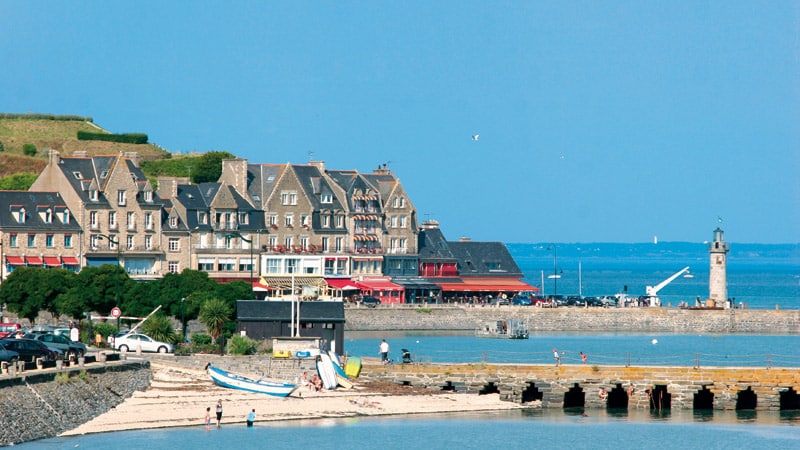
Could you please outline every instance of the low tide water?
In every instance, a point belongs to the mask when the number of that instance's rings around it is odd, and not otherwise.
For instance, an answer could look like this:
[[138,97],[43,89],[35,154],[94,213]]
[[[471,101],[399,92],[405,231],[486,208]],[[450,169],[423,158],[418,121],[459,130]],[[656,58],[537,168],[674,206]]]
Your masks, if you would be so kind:
[[248,429],[241,423],[207,431],[202,427],[193,427],[139,431],[131,431],[49,439],[18,445],[19,449],[76,449],[145,448],[150,450],[184,448],[224,448],[228,449],[287,448],[333,449],[337,448],[428,449],[520,449],[541,448],[564,449],[588,448],[599,449],[643,449],[688,448],[723,449],[738,448],[783,449],[800,447],[800,420],[796,414],[771,411],[743,415],[732,412],[717,412],[700,415],[686,412],[674,413],[666,416],[637,411],[620,414],[604,411],[558,411],[524,410],[514,412],[335,419],[263,423]]

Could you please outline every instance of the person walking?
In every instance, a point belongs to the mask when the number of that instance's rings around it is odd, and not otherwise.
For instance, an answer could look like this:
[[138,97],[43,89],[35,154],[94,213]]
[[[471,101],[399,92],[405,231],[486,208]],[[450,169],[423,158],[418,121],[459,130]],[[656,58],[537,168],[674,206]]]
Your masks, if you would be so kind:
[[553,351],[555,362],[557,367],[560,366],[561,362],[561,357],[557,349],[555,348],[554,347]]
[[204,419],[206,428],[206,430],[210,430],[211,424],[211,422],[210,407],[207,407]]
[[587,364],[587,355],[585,353],[581,352],[579,352],[582,362],[584,365]]
[[221,421],[223,410],[222,404],[222,400],[220,399],[216,405],[216,412],[217,428],[221,428]]
[[390,349],[389,344],[387,343],[385,339],[383,339],[379,346],[379,352],[381,356],[381,362],[386,365],[389,361],[388,356]]
[[252,409],[252,411],[248,414],[246,422],[248,428],[253,427],[254,422],[256,417],[255,410],[256,409]]

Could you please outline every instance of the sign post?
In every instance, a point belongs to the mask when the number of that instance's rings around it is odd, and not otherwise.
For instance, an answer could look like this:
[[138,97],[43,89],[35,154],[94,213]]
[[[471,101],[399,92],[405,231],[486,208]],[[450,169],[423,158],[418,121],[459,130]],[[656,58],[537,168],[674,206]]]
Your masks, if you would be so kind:
[[120,330],[120,324],[121,310],[119,307],[115,307],[111,309],[110,315],[111,317],[116,319],[117,321],[117,332],[121,331]]

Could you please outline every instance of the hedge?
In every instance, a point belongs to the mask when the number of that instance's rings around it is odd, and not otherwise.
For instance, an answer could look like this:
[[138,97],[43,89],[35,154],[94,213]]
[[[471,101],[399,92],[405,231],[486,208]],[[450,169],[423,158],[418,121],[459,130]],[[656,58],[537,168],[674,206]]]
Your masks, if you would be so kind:
[[115,142],[119,143],[140,144],[146,144],[148,141],[148,136],[143,133],[125,133],[117,134],[99,133],[84,131],[78,131],[77,136],[78,140],[93,140]]
[[45,114],[31,113],[27,114],[9,113],[0,113],[0,119],[15,119],[38,120],[47,120],[70,121],[93,122],[92,117],[85,117],[74,115],[63,115]]

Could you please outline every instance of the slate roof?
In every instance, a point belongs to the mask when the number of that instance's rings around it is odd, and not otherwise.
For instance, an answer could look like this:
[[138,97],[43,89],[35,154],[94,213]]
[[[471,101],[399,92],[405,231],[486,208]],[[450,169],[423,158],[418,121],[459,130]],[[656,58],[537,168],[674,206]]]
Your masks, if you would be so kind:
[[439,228],[425,228],[420,230],[418,237],[418,255],[420,259],[442,259],[453,260],[455,257],[450,248],[443,234]]
[[[241,322],[263,322],[267,321],[291,322],[292,302],[288,301],[239,300],[237,300],[237,320]],[[301,313],[301,321],[306,322],[339,323],[345,323],[344,306],[343,302],[321,301],[302,302]]]
[[459,276],[512,276],[520,278],[524,276],[505,245],[500,242],[488,242],[456,241],[447,243],[453,255],[458,259]]
[[[81,228],[72,211],[69,212],[69,223],[62,222],[60,214],[67,209],[66,203],[58,192],[7,191],[0,191],[0,228],[7,232],[15,229],[30,230],[59,230],[79,232]],[[45,223],[39,212],[48,208],[52,209],[53,214],[52,223]],[[26,220],[21,224],[13,214],[23,208],[26,212]]]

